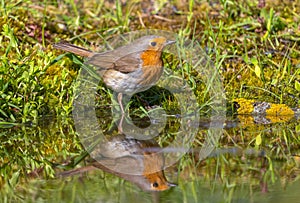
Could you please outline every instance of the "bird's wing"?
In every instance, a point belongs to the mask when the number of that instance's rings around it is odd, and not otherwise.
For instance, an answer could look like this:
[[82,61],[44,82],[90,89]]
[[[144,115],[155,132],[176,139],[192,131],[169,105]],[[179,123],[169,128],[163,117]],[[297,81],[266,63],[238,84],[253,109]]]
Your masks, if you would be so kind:
[[[142,175],[144,171],[144,165],[143,158],[132,156],[123,156],[125,157],[115,158],[117,159],[105,158],[97,160],[98,163],[104,166],[109,169],[113,172],[115,173],[119,173],[135,175]],[[97,167],[97,163],[95,166]]]
[[139,68],[139,66],[141,59],[138,57],[141,56],[137,53],[130,53],[124,56],[119,56],[113,52],[104,52],[106,53],[95,54],[91,57],[88,59],[87,63],[95,66],[101,69],[113,69],[119,71],[123,73],[129,73],[134,71]]

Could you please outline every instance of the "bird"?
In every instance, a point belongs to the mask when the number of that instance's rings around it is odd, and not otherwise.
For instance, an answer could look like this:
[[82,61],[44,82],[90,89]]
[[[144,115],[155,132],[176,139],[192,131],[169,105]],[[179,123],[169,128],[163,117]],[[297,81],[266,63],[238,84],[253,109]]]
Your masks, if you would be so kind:
[[176,42],[176,41],[167,39],[166,37],[155,35],[147,35],[139,38],[127,45],[119,47],[113,50],[99,53],[88,50],[65,42],[61,42],[54,44],[54,48],[73,53],[80,56],[87,57],[86,63],[95,67],[96,67],[96,71],[102,78],[107,87],[118,93],[117,100],[123,115],[125,112],[122,102],[123,94],[131,96],[136,93],[144,91],[155,85],[160,78],[163,72],[162,52],[165,47]]
[[88,166],[67,171],[61,172],[58,176],[64,177],[71,176],[95,169],[100,169],[104,171],[115,175],[135,184],[145,191],[163,191],[175,186],[176,184],[168,182],[164,174],[164,158],[163,154],[159,152],[160,148],[156,141],[152,139],[148,140],[138,140],[133,138],[129,138],[123,134],[117,134],[107,139],[103,139],[102,142],[97,145],[89,155],[93,158]]

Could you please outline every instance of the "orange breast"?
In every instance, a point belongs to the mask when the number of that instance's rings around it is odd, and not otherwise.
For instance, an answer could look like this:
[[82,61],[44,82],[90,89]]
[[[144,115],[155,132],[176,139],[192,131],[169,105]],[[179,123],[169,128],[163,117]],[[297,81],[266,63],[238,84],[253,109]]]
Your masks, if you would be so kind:
[[140,56],[143,62],[143,66],[162,66],[161,56],[161,52],[160,51],[148,50],[143,52],[142,52],[141,56]]

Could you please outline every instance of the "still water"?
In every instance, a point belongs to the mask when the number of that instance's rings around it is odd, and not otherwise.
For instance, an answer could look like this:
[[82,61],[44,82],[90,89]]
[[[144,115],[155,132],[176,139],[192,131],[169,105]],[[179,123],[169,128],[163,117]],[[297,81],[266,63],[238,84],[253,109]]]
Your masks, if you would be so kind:
[[[197,127],[192,124],[188,128],[182,129],[178,126],[180,118],[174,117],[169,118],[163,123],[165,127],[158,136],[149,138],[153,130],[144,131],[148,138],[136,137],[132,128],[123,127],[127,133],[118,133],[118,125],[111,125],[115,122],[112,117],[108,119],[104,113],[96,125],[101,126],[102,137],[96,136],[96,132],[88,132],[87,124],[83,122],[81,127],[88,136],[83,137],[77,132],[78,127],[72,118],[60,119],[46,118],[34,126],[19,126],[1,131],[1,159],[0,164],[1,202],[274,202],[300,202],[299,183],[300,162],[299,154],[299,118],[292,118],[269,124],[259,124],[251,123],[251,118],[232,117],[225,120],[226,126],[218,120],[201,119]],[[147,129],[147,125],[155,123],[156,129],[160,129],[159,120],[155,122],[145,119],[139,123],[135,120],[134,124],[142,128]],[[193,132],[197,129],[195,137],[189,137],[189,133]]]

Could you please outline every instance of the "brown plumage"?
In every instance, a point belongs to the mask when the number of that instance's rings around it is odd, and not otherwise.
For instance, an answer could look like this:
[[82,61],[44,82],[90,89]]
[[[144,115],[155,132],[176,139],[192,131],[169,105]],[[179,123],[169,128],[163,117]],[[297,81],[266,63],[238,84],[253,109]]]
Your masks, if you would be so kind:
[[122,95],[124,94],[131,95],[146,90],[157,83],[163,72],[163,64],[161,58],[162,52],[165,46],[166,46],[175,42],[165,39],[167,38],[161,36],[149,35],[140,38],[125,46],[120,47],[114,50],[101,53],[94,52],[66,43],[59,43],[54,45],[54,48],[60,49],[69,52],[82,56],[87,57],[87,63],[96,67],[99,74],[107,86],[118,93],[118,100],[122,113],[124,113],[124,109],[122,103]]
[[106,141],[104,141],[95,147],[94,151],[91,152],[91,156],[96,160],[91,163],[91,165],[77,169],[66,171],[59,174],[59,176],[65,177],[89,171],[97,168],[117,176],[133,183],[140,187],[142,189],[148,191],[164,191],[176,185],[168,182],[164,174],[163,168],[164,166],[164,159],[163,155],[160,151],[161,149],[155,140],[139,140],[131,138],[126,138],[126,136],[122,134],[113,137]]

